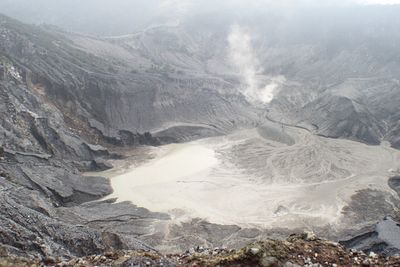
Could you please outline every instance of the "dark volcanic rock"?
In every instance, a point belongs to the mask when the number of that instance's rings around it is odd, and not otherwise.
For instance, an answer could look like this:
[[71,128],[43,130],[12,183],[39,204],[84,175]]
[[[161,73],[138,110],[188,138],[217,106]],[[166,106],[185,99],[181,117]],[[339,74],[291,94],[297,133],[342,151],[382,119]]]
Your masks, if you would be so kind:
[[352,196],[351,201],[348,206],[344,207],[342,211],[344,216],[343,220],[348,221],[350,226],[353,221],[363,222],[366,225],[373,225],[378,221],[388,215],[396,216],[397,211],[392,208],[400,206],[399,200],[390,195],[383,191],[367,189],[358,191],[358,193]]
[[89,165],[86,169],[86,170],[91,171],[103,171],[109,169],[111,169],[113,166],[109,163],[106,161],[99,159],[101,160],[99,160],[95,159],[97,160],[92,160],[89,164]]
[[400,197],[400,176],[394,176],[390,178],[388,182],[388,184]]
[[72,167],[67,167],[61,162],[47,162],[45,166],[40,166],[48,160],[33,160],[26,156],[18,158],[25,163],[0,163],[0,189],[1,193],[0,226],[0,243],[7,246],[10,253],[27,255],[32,254],[41,256],[50,255],[85,255],[102,252],[107,249],[152,249],[137,238],[150,232],[152,223],[157,220],[169,219],[168,215],[152,213],[145,209],[136,207],[129,203],[116,203],[112,201],[96,202],[85,202],[98,199],[112,192],[107,179],[99,177],[87,177],[76,174]]
[[382,220],[371,230],[347,240],[339,242],[348,248],[356,249],[365,251],[366,253],[373,252],[378,253],[384,255],[399,255],[400,251],[400,228],[399,223],[389,216],[387,216]]
[[[391,212],[390,204],[398,207],[399,203],[396,202],[392,204],[389,202],[394,200],[392,197],[388,202],[384,200],[385,195],[377,191],[365,190],[355,195],[349,207],[345,207],[344,211],[348,220],[354,219],[354,217],[351,210],[358,210],[358,216],[362,216],[362,218],[355,218],[357,221],[361,219],[365,221],[373,219],[380,220],[376,225],[356,236],[340,242],[346,247],[365,251],[368,253],[372,251],[378,253],[385,255],[398,255],[400,252],[400,227],[398,222],[394,218],[398,217],[398,213]],[[399,194],[400,177],[396,176],[390,178],[388,182],[389,186]],[[365,198],[371,199],[371,198],[375,199],[376,206],[374,203],[364,206],[363,203]],[[387,214],[391,214],[393,216],[384,216]]]
[[17,185],[5,186],[5,178],[0,178],[2,194],[1,195],[0,227],[1,243],[9,246],[10,252],[20,254],[35,254],[40,256],[51,255],[85,255],[102,251],[105,247],[102,243],[101,236],[97,231],[89,228],[64,223],[50,216],[54,211],[54,207],[36,191],[27,189]]

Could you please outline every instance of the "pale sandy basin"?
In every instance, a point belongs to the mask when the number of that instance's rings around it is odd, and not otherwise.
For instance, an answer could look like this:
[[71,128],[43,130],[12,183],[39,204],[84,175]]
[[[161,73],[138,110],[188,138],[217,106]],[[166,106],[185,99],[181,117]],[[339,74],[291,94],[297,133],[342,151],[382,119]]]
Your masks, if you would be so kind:
[[[398,168],[400,156],[395,150],[382,146],[371,147],[356,142],[335,140],[331,141],[308,136],[303,133],[291,133],[297,137],[296,145],[288,146],[266,141],[258,137],[253,131],[247,136],[242,134],[230,137],[211,138],[189,143],[168,145],[155,149],[155,158],[134,168],[128,169],[123,173],[113,172],[110,179],[114,192],[110,197],[117,197],[119,201],[129,201],[138,206],[144,207],[152,211],[165,212],[184,220],[196,217],[203,218],[215,223],[268,228],[284,226],[291,228],[314,226],[336,225],[340,223],[342,209],[357,190],[369,188],[387,191],[389,195],[395,195],[386,184],[391,170]],[[320,160],[310,169],[310,161],[315,161],[314,156]],[[327,149],[331,150],[328,157],[322,161]],[[378,155],[381,161],[373,163]],[[314,168],[319,168],[316,176]],[[238,150],[242,145],[247,148]],[[310,178],[315,176],[321,179]]]

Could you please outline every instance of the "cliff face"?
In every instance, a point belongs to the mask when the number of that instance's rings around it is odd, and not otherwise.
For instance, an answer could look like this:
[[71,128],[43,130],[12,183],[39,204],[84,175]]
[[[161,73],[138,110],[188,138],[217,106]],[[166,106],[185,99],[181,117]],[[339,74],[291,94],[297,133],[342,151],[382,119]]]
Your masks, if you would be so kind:
[[[4,60],[3,68],[7,74],[5,78],[10,80],[11,68],[34,94],[40,94],[49,102],[61,110],[63,114],[71,114],[108,137],[119,137],[119,130],[143,133],[164,130],[180,124],[188,124],[213,130],[217,134],[238,127],[234,124],[253,123],[256,119],[256,113],[245,100],[241,100],[237,94],[227,94],[234,85],[215,76],[209,75],[196,69],[196,64],[188,65],[188,72],[181,72],[163,62],[155,62],[150,55],[140,55],[140,51],[131,51],[120,44],[116,44],[111,41],[61,33],[51,29],[33,28],[2,17],[2,48]],[[145,47],[142,49],[152,49],[152,47]],[[9,60],[10,66],[6,67]]]

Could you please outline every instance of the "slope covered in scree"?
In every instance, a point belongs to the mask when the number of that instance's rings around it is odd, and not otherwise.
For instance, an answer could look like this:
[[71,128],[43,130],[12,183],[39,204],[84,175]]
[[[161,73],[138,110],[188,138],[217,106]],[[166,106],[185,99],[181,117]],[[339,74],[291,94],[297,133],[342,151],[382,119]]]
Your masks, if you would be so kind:
[[182,254],[166,255],[161,255],[156,253],[143,251],[118,251],[67,260],[63,261],[49,257],[42,261],[28,259],[15,257],[0,259],[0,264],[7,267],[16,264],[20,266],[29,266],[35,264],[67,266],[161,266],[168,267],[177,266],[228,266],[232,267],[247,266],[263,266],[261,267],[277,266],[293,267],[302,266],[397,266],[400,260],[398,256],[390,257],[383,257],[373,252],[367,254],[358,250],[346,251],[344,247],[336,243],[323,240],[317,238],[311,234],[305,234],[301,235],[294,235],[283,241],[270,239],[254,243],[240,249],[230,250],[223,248],[205,248],[201,247],[193,248]]

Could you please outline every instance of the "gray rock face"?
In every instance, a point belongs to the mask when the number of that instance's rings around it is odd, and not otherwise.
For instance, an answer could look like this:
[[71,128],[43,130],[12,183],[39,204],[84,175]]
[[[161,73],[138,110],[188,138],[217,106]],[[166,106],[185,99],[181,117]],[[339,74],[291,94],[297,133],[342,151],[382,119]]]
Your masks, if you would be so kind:
[[[99,177],[87,177],[77,174],[77,170],[65,162],[33,158],[29,156],[18,156],[13,160],[6,155],[6,159],[0,162],[0,181],[1,201],[0,222],[0,243],[8,248],[10,253],[25,254],[34,254],[39,256],[54,255],[85,255],[102,252],[108,249],[121,249],[125,248],[138,249],[151,249],[136,238],[139,236],[151,232],[148,227],[156,220],[169,219],[168,215],[152,213],[145,209],[135,207],[131,204],[126,203],[116,204],[112,201],[100,202],[94,201],[112,192],[107,179]],[[121,234],[125,231],[130,233],[122,239]],[[121,227],[116,227],[117,222]]]
[[343,245],[349,248],[361,250],[368,252],[378,253],[385,255],[398,255],[400,251],[400,245],[398,241],[400,240],[400,228],[398,223],[388,216],[375,225],[372,229],[367,230],[363,233],[352,238],[341,242]]
[[390,178],[388,183],[391,188],[395,191],[396,191],[397,194],[400,195],[400,176],[394,176]]
[[38,191],[26,188],[19,185],[9,184],[5,178],[1,176],[1,211],[0,215],[1,219],[1,235],[0,239],[2,244],[8,245],[11,253],[24,254],[35,254],[40,256],[51,255],[65,255],[76,254],[85,255],[88,253],[99,252],[105,249],[101,236],[98,232],[92,229],[64,223],[52,217],[54,208],[49,200],[43,197]]
[[319,99],[304,106],[304,111],[305,121],[317,127],[317,133],[325,136],[340,137],[362,141],[369,144],[379,144],[382,136],[383,129],[378,120],[370,116],[369,115],[367,110],[363,111],[357,110],[358,104],[353,102],[351,99],[343,97],[328,96]]
[[[399,86],[395,80],[389,78],[385,79],[377,77],[368,79],[351,79],[345,80],[338,85],[322,89],[316,89],[299,90],[295,92],[291,89],[285,88],[280,92],[272,104],[269,116],[276,118],[282,117],[282,113],[287,113],[286,120],[291,123],[306,127],[316,133],[324,136],[349,139],[363,142],[374,145],[378,144],[382,141],[389,141],[393,147],[398,147],[398,137],[397,133],[398,125],[398,121],[397,117],[399,112],[398,108],[394,106],[394,101],[398,101]],[[309,97],[310,91],[317,94],[311,97]]]

